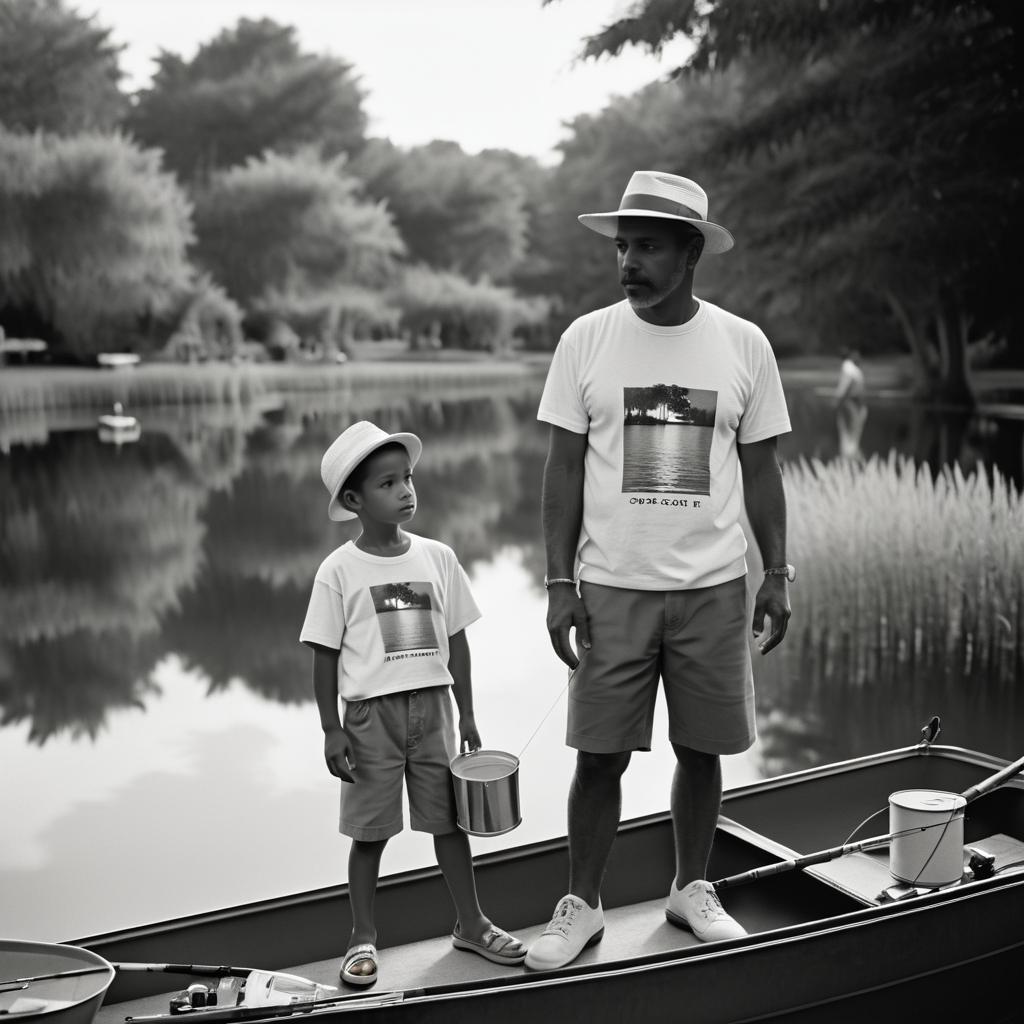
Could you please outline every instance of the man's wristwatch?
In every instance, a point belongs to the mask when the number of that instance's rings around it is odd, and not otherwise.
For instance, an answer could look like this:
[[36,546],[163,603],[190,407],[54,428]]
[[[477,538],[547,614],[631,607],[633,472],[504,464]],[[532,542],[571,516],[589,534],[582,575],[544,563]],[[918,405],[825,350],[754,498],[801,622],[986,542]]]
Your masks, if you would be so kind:
[[787,564],[779,567],[770,567],[764,569],[764,575],[783,575],[791,583],[795,581],[796,575],[795,567],[791,564]]

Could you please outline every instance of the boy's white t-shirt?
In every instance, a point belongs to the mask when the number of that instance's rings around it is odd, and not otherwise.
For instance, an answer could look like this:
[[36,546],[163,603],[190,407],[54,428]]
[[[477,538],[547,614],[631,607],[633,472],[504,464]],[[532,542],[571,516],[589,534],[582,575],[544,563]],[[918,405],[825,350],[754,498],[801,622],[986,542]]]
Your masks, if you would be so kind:
[[743,500],[737,443],[754,443],[791,430],[777,364],[767,338],[757,326],[701,299],[696,315],[682,326],[660,327],[641,321],[626,300],[580,317],[565,331],[553,355],[537,418],[589,438],[585,462],[583,519],[578,550],[580,579],[604,585],[647,590],[691,589],[724,583],[745,574],[746,539],[740,521]]
[[334,551],[319,566],[299,640],[338,650],[338,691],[343,700],[357,700],[453,682],[448,666],[450,637],[481,617],[466,576],[452,549],[438,541],[409,534],[410,546],[405,554],[394,557],[381,557],[359,550],[351,540]]

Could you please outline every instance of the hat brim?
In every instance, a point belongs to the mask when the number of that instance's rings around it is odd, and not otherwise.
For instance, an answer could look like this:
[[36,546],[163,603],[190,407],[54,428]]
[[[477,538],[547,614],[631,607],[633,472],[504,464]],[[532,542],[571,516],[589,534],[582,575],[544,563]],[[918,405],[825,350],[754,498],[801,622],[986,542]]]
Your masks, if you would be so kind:
[[632,217],[678,221],[689,223],[701,231],[705,238],[704,253],[717,254],[730,250],[734,245],[734,238],[728,230],[721,226],[709,221],[661,212],[642,209],[621,209],[615,211],[600,213],[581,214],[577,218],[582,225],[606,237],[613,238],[617,235],[617,222],[619,217]]
[[328,507],[328,516],[332,521],[341,522],[357,519],[357,515],[344,507],[339,500],[340,494],[353,470],[368,456],[381,447],[390,443],[398,443],[404,446],[409,454],[411,466],[415,466],[422,453],[422,442],[415,434],[404,432],[398,432],[379,439],[353,454],[347,466],[343,469],[338,486],[331,495]]

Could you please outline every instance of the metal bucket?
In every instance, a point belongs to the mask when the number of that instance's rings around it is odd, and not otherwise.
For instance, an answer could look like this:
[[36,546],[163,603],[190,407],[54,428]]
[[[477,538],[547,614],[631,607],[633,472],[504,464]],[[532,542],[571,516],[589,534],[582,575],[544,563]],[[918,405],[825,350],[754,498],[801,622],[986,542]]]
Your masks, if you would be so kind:
[[959,882],[963,873],[964,825],[965,798],[959,794],[927,790],[908,790],[892,793],[889,798],[890,812],[889,825],[890,833],[908,832],[893,839],[890,846],[890,873],[899,881],[918,886],[932,888]]
[[496,750],[479,750],[459,755],[450,764],[454,784],[458,826],[463,831],[474,836],[497,836],[513,830],[521,823],[518,784],[519,759],[513,754]]
[[[45,1018],[46,1024],[91,1024],[115,975],[114,967],[100,956],[88,950],[69,945],[9,940],[0,940],[0,982],[20,980],[22,985],[4,986],[0,994],[0,1012],[24,1019]],[[40,976],[83,971],[89,972],[57,978],[45,978]]]

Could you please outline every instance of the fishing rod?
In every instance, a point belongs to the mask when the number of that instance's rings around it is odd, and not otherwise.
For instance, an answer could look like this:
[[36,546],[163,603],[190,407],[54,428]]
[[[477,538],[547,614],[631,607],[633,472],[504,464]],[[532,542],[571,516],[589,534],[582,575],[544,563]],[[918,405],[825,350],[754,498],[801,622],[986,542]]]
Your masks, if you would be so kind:
[[[845,855],[858,852],[874,846],[879,846],[901,837],[931,828],[944,827],[948,822],[936,822],[831,848],[756,868],[712,882],[715,891],[719,891],[766,877],[833,860]],[[968,804],[1024,771],[1024,756],[958,795]]]

